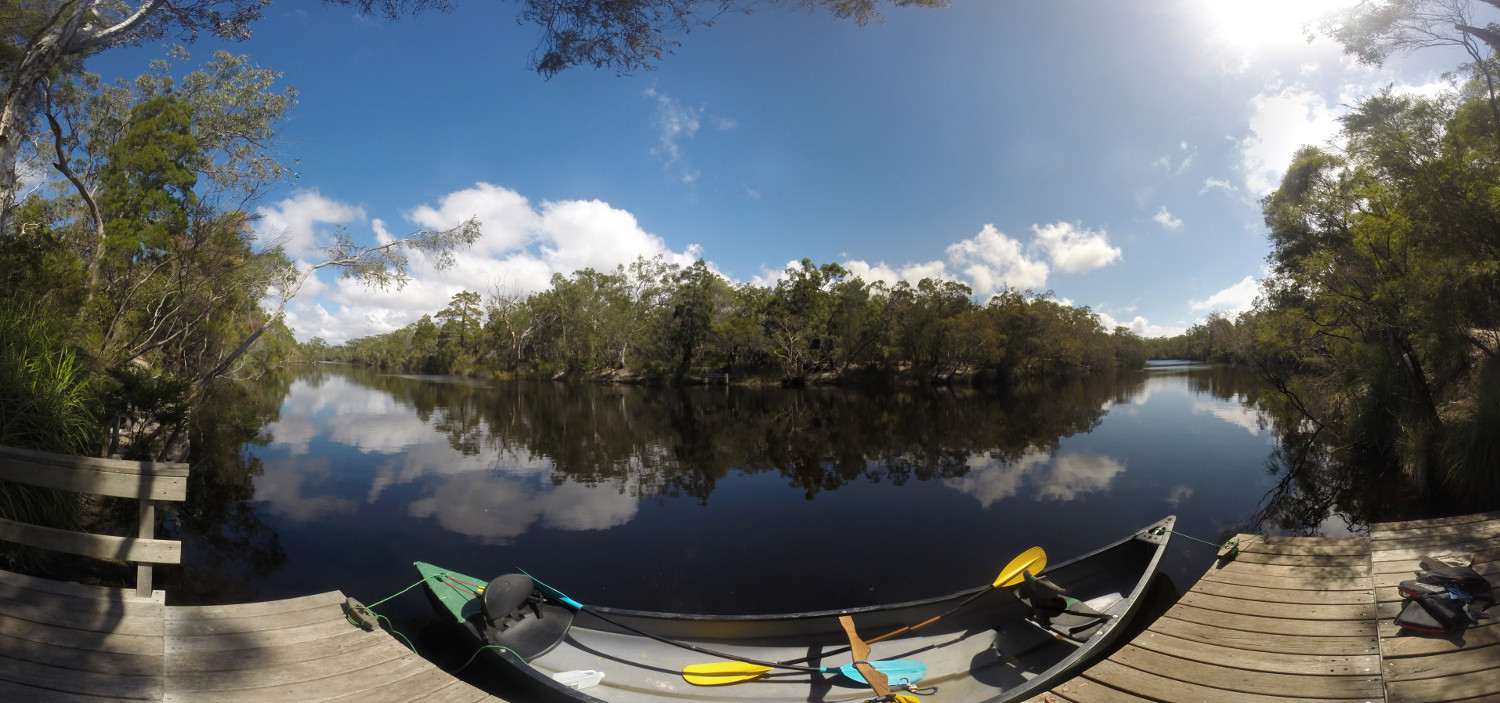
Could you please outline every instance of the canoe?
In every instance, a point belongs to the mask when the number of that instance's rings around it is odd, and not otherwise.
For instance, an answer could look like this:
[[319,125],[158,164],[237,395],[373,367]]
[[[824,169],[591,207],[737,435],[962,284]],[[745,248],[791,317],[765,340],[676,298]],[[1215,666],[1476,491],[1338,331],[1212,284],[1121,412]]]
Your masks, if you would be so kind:
[[[867,640],[941,616],[939,620],[872,644],[867,660],[890,675],[890,691],[918,697],[923,703],[1022,701],[1077,673],[1115,640],[1141,608],[1145,591],[1167,547],[1175,517],[1169,517],[1095,551],[1047,568],[1014,587],[981,587],[931,599],[842,610],[766,615],[696,615],[649,612],[579,604],[545,584],[516,573],[483,580],[421,562],[416,563],[435,609],[475,645],[478,659],[497,667],[528,692],[528,698],[605,703],[660,701],[861,701],[873,698],[872,686],[850,672],[849,640],[839,618],[850,615],[861,639]],[[705,686],[690,684],[682,674],[691,664],[726,663],[729,669],[755,671],[746,661],[789,664],[801,669],[775,669],[734,684]]]

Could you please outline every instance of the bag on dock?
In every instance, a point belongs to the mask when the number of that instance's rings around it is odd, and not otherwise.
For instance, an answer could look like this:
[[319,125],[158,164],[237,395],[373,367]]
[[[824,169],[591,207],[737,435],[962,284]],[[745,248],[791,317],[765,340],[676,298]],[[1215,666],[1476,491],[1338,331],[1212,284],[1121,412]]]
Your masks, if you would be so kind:
[[1484,612],[1494,601],[1493,591],[1487,580],[1470,567],[1448,567],[1419,572],[1418,578],[1401,582],[1398,587],[1399,592],[1406,597],[1402,611],[1395,619],[1395,623],[1404,629],[1431,634],[1447,634],[1477,622]]

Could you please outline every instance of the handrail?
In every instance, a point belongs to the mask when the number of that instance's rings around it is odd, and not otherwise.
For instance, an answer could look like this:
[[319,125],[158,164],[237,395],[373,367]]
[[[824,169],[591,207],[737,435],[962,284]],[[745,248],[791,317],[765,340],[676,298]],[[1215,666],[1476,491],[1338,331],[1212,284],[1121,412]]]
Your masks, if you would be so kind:
[[173,462],[141,462],[55,454],[0,445],[0,481],[82,493],[136,499],[140,502],[138,535],[134,538],[90,534],[28,524],[0,518],[0,539],[39,548],[96,558],[120,560],[137,564],[137,594],[146,598],[152,594],[152,564],[173,564],[181,562],[181,546],[179,541],[154,539],[156,501],[181,501],[187,499],[188,464]]

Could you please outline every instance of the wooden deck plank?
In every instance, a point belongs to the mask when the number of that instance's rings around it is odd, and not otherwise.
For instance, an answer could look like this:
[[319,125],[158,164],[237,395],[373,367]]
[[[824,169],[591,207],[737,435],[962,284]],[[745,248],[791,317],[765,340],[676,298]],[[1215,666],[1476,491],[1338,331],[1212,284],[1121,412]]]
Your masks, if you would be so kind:
[[1355,576],[1291,577],[1263,574],[1243,570],[1227,571],[1220,569],[1211,569],[1201,579],[1223,583],[1290,590],[1328,591],[1333,590],[1356,591],[1369,589],[1371,584],[1368,576]]
[[[379,700],[394,701],[421,701],[425,703],[474,703],[491,697],[482,691],[434,667],[430,667],[412,675],[390,683],[380,689]],[[370,691],[361,691],[331,698],[324,703],[363,703],[374,699]]]
[[1180,658],[1127,643],[1110,657],[1110,661],[1138,670],[1173,679],[1203,683],[1224,690],[1282,697],[1339,698],[1369,698],[1382,696],[1383,689],[1379,670],[1350,676],[1326,675],[1297,675],[1238,668]]
[[1495,622],[1493,618],[1446,637],[1402,633],[1393,623],[1383,620],[1380,624],[1380,642],[1382,655],[1388,660],[1393,658],[1457,652],[1470,649],[1500,644],[1500,622]]
[[1375,605],[1372,598],[1368,602],[1360,604],[1317,605],[1255,600],[1247,600],[1204,593],[1195,589],[1190,591],[1179,600],[1178,605],[1182,605],[1220,612],[1290,620],[1316,620],[1339,621],[1356,620],[1365,621],[1375,616]]
[[173,617],[179,619],[189,619],[200,621],[223,618],[235,618],[258,617],[305,611],[322,607],[332,607],[337,608],[345,602],[345,595],[338,591],[330,591],[323,593],[279,600],[214,606],[176,606],[172,608]]
[[1367,566],[1370,554],[1366,551],[1358,554],[1339,554],[1323,555],[1266,553],[1256,552],[1241,552],[1233,561],[1240,564],[1255,564],[1318,567],[1358,567]]
[[139,617],[160,620],[164,615],[165,605],[156,601],[137,599],[132,600],[95,598],[58,594],[24,588],[11,584],[0,582],[0,613],[5,613],[13,605],[34,608],[40,607],[75,613],[87,612],[108,617]]
[[1236,614],[1204,609],[1180,603],[1169,610],[1169,615],[1182,620],[1226,629],[1257,633],[1273,632],[1288,635],[1327,637],[1367,637],[1373,639],[1376,635],[1376,624],[1369,620],[1288,620],[1278,618]]
[[1391,533],[1373,531],[1371,537],[1371,546],[1373,551],[1455,543],[1479,543],[1500,537],[1500,520],[1489,520],[1483,522],[1428,529],[1422,529]]
[[1369,554],[1369,545],[1366,539],[1360,538],[1350,540],[1326,541],[1315,541],[1310,538],[1275,538],[1276,541],[1257,540],[1240,542],[1240,556],[1247,554],[1322,556],[1355,556]]
[[1257,586],[1251,586],[1207,580],[1201,580],[1190,589],[1196,592],[1230,598],[1278,603],[1298,603],[1312,605],[1346,605],[1371,603],[1374,599],[1373,589],[1345,591],[1326,591],[1272,588]]
[[[167,677],[169,690],[179,692],[223,691],[287,686],[334,676],[344,673],[385,666],[410,655],[410,651],[397,645],[392,648],[376,646],[367,647],[302,661],[292,661],[271,657],[261,665],[230,669],[205,670],[201,669],[170,669]],[[389,641],[389,635],[380,635]]]
[[1283,674],[1310,676],[1365,676],[1378,675],[1381,670],[1380,656],[1374,654],[1350,655],[1314,655],[1279,652],[1255,651],[1212,643],[1183,639],[1159,632],[1148,631],[1132,640],[1133,645],[1182,659],[1228,667]]
[[210,649],[186,647],[174,648],[166,657],[167,665],[174,671],[229,672],[266,667],[273,667],[363,652],[380,644],[382,638],[389,639],[389,634],[360,631],[351,627],[346,630],[329,636],[300,642],[286,642],[268,639],[264,642],[265,646],[230,649]]
[[157,598],[137,596],[134,590],[75,583],[36,577],[0,570],[0,585],[64,596],[111,601],[136,602],[162,602]]
[[167,618],[167,635],[177,637],[236,634],[273,631],[331,620],[343,622],[348,626],[341,609],[334,605],[323,604],[301,610],[295,610],[266,614],[254,614],[237,617],[222,614],[204,618],[195,612],[176,612]]
[[1100,682],[1080,677],[1031,699],[1029,703],[1138,703],[1151,700],[1109,686]]
[[51,626],[11,617],[0,617],[0,634],[18,639],[50,645],[93,651],[149,654],[161,652],[162,635],[147,635],[127,634]]
[[1467,647],[1459,651],[1431,655],[1394,658],[1385,662],[1384,669],[1388,680],[1410,680],[1441,677],[1484,671],[1490,671],[1496,678],[1500,678],[1500,644],[1478,647]]
[[[1267,576],[1317,580],[1326,579],[1339,579],[1364,577],[1370,575],[1370,567],[1367,560],[1355,566],[1321,565],[1310,561],[1306,563],[1295,565],[1255,564],[1237,561],[1231,561],[1215,571],[1219,573],[1228,574],[1240,573]],[[1333,557],[1300,557],[1302,559],[1313,560]]]
[[0,632],[0,660],[7,659],[35,663],[64,665],[68,668],[83,672],[114,673],[139,676],[148,675],[160,676],[163,670],[164,658],[159,649],[155,654],[132,652],[100,651],[13,637]]
[[1396,531],[1414,528],[1422,528],[1439,527],[1494,520],[1500,520],[1500,511],[1486,513],[1481,513],[1441,518],[1375,523],[1370,526],[1372,531]]
[[1187,682],[1127,667],[1112,660],[1105,660],[1086,671],[1084,675],[1087,679],[1101,683],[1125,692],[1141,692],[1143,696],[1155,700],[1178,701],[1212,701],[1216,703],[1369,703],[1369,697],[1342,698],[1314,698],[1268,695],[1228,690],[1219,687]]
[[382,700],[377,693],[382,687],[433,665],[408,651],[405,656],[363,668],[347,670],[320,678],[287,682],[279,685],[238,688],[226,688],[223,681],[203,681],[214,687],[206,690],[192,690],[181,685],[189,682],[168,674],[165,703],[299,703],[364,692],[369,694],[360,700]]
[[1484,697],[1490,701],[1500,697],[1500,672],[1489,670],[1443,677],[1409,680],[1386,680],[1387,698],[1394,703],[1439,703]]
[[1150,631],[1165,634],[1187,640],[1255,652],[1274,652],[1315,656],[1349,656],[1375,654],[1378,648],[1374,638],[1343,636],[1298,636],[1266,631],[1245,631],[1219,628],[1213,623],[1206,624],[1178,619],[1170,612],[1150,625]]
[[113,700],[122,700],[38,688],[0,680],[0,701],[23,703],[103,703]]
[[28,604],[6,601],[0,603],[0,613],[7,619],[41,628],[58,628],[118,634],[161,637],[163,633],[163,623],[160,617],[117,616],[104,608],[92,611],[81,609],[72,609],[61,603],[45,604]]
[[346,634],[353,627],[341,619],[316,621],[293,627],[253,633],[236,633],[233,637],[210,633],[187,636],[173,635],[167,637],[166,648],[168,656],[187,651],[231,651],[252,650],[272,646],[283,646],[326,639]]
[[1500,541],[1494,540],[1489,540],[1482,543],[1479,549],[1448,549],[1414,548],[1383,550],[1375,551],[1372,556],[1376,571],[1392,568],[1386,564],[1392,562],[1410,562],[1414,568],[1422,557],[1447,552],[1473,552],[1475,564],[1495,563],[1500,560]]
[[133,700],[160,701],[163,693],[163,678],[161,669],[150,675],[135,675],[120,673],[101,673],[81,671],[70,668],[8,658],[0,670],[0,678],[13,684],[82,695]]

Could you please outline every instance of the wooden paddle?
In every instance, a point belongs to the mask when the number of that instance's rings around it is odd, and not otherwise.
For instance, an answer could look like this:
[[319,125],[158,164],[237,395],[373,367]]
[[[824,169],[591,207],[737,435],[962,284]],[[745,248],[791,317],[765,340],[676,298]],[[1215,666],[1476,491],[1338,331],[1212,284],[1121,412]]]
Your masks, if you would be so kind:
[[[1047,559],[1044,550],[1038,546],[1027,550],[1006,565],[988,588],[979,590],[948,611],[916,625],[903,627],[863,643],[872,644],[895,636],[902,633],[916,630],[954,613],[996,588],[1015,586],[1023,582],[1026,573],[1037,574],[1046,567]],[[770,671],[772,667],[741,662],[722,662],[692,665],[684,669],[683,675],[686,680],[697,685],[722,685],[752,680]],[[908,676],[906,671],[898,671],[887,668],[886,664],[908,664],[902,661],[874,662],[878,670],[884,669],[886,673],[914,682],[920,678]],[[779,663],[779,667],[794,668],[787,665],[809,661],[813,656]],[[853,650],[852,642],[851,647],[832,650],[819,656],[828,656]]]

